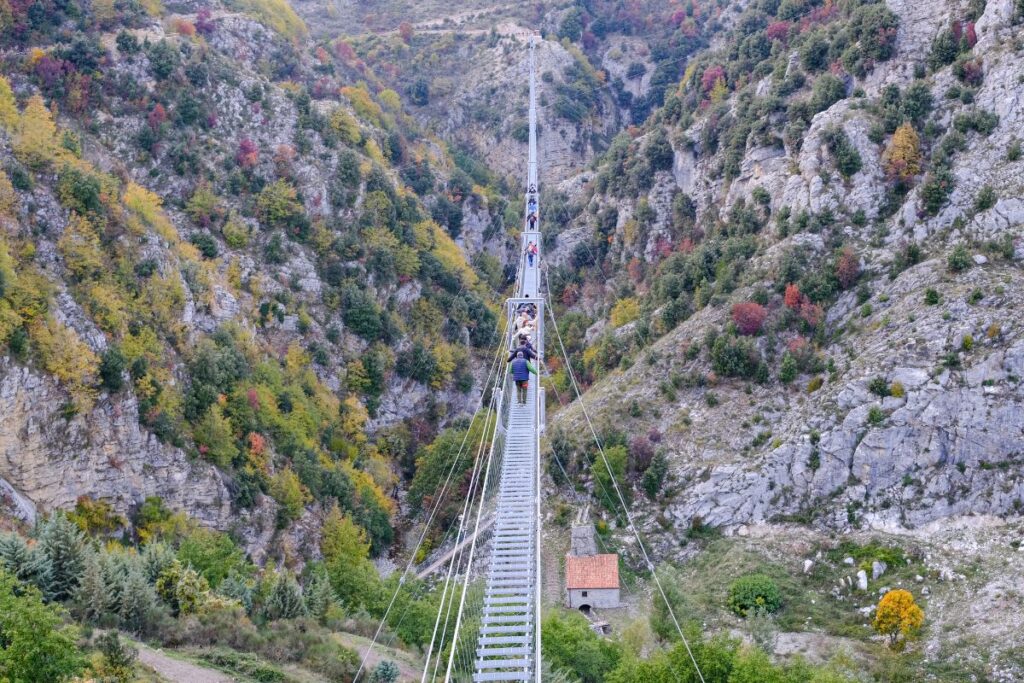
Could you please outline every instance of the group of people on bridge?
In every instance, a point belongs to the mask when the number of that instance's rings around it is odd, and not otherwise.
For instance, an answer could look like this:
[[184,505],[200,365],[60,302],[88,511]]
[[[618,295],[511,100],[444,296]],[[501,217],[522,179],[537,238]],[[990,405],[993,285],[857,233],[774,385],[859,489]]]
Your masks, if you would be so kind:
[[511,350],[506,362],[511,363],[511,370],[517,391],[517,403],[526,404],[530,374],[537,375],[536,369],[530,361],[538,357],[532,343],[532,339],[536,329],[537,306],[532,303],[521,303],[517,308],[516,317],[514,321],[514,328],[518,335],[518,346]]

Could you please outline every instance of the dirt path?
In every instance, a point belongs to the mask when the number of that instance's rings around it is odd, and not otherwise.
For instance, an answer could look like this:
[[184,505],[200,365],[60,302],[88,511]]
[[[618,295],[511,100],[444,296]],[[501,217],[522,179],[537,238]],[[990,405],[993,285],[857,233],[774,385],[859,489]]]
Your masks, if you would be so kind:
[[484,534],[490,527],[495,519],[491,517],[482,524],[478,532],[468,537],[460,544],[454,547],[424,569],[417,572],[417,578],[423,579],[437,571],[460,549],[468,546],[478,534]]
[[[396,663],[400,671],[399,681],[418,681],[421,677],[423,663],[412,653],[402,650],[386,647],[378,643],[368,655],[366,654],[371,642],[369,638],[347,633],[336,632],[332,635],[343,645],[356,651],[360,658],[367,656],[366,671],[371,672],[381,661],[390,660]],[[195,683],[193,680],[187,683]]]
[[138,649],[140,662],[150,667],[166,680],[176,683],[235,683],[235,679],[223,673],[194,664],[171,657],[163,652],[149,647],[141,643],[136,642],[132,644]]

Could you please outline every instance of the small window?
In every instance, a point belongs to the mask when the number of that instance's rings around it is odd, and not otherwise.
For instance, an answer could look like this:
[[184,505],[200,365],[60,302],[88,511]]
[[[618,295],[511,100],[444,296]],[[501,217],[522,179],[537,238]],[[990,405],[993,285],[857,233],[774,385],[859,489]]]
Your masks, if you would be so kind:
[[586,597],[588,596],[588,592],[586,591],[582,591],[582,597]]

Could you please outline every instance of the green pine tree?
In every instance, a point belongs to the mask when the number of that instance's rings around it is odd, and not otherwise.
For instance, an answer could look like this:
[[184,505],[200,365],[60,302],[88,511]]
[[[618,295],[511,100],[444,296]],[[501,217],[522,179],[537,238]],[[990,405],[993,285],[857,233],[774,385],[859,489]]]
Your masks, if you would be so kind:
[[37,547],[29,547],[23,538],[15,533],[0,534],[0,568],[4,569],[17,579],[22,582],[34,585],[42,590],[50,584],[50,567],[46,558]]
[[253,589],[247,580],[236,572],[232,572],[221,582],[217,588],[217,592],[224,596],[238,601],[246,611],[247,614],[252,615],[253,611]]
[[154,585],[159,577],[176,559],[174,551],[162,542],[151,542],[146,545],[142,556],[143,568],[149,583]]
[[265,615],[268,620],[289,619],[305,616],[306,610],[301,589],[291,572],[285,572],[278,575],[264,610]]
[[62,513],[56,513],[40,525],[38,545],[49,566],[50,574],[48,585],[43,590],[49,599],[57,601],[66,601],[74,596],[85,566],[85,541],[81,530]]
[[305,587],[304,594],[306,608],[310,616],[317,618],[322,618],[331,604],[336,600],[328,578],[325,572],[319,571],[314,574]]
[[374,670],[371,679],[371,683],[394,683],[398,680],[400,673],[398,666],[390,660],[386,660],[379,663]]
[[119,614],[122,628],[137,634],[143,634],[148,633],[155,618],[159,613],[159,599],[152,585],[149,583],[142,567],[135,566],[130,568],[124,577],[120,590],[121,596]]
[[103,560],[99,552],[91,551],[85,555],[83,572],[75,592],[75,603],[77,616],[84,621],[94,624],[99,624],[110,611],[111,601],[107,583],[104,576]]

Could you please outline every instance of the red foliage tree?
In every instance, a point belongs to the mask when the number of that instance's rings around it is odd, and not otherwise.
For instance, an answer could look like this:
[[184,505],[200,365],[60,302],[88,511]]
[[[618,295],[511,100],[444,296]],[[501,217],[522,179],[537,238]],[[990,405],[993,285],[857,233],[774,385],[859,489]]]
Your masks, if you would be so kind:
[[719,79],[725,79],[725,72],[722,66],[715,65],[707,68],[704,72],[701,81],[702,90],[706,93],[709,93]]
[[212,13],[209,8],[203,7],[197,13],[196,20],[194,25],[197,32],[204,36],[211,35],[215,29],[215,25],[212,17]]
[[247,437],[250,452],[258,455],[264,453],[266,449],[266,440],[262,435],[256,432],[250,432]]
[[745,302],[736,304],[732,307],[732,317],[740,334],[747,335],[755,335],[760,332],[767,316],[767,309],[763,306],[755,302]]
[[977,36],[974,22],[967,22],[964,32],[964,37],[969,48],[973,48],[976,44],[978,39]]
[[251,169],[257,165],[259,158],[259,151],[255,142],[248,138],[244,138],[240,141],[236,157],[237,164],[245,169]]
[[793,283],[791,283],[786,286],[784,297],[784,303],[786,307],[794,310],[798,310],[804,298],[798,286]]
[[639,283],[643,279],[644,269],[644,262],[638,258],[632,258],[627,266],[627,270],[630,277],[635,283]]
[[837,279],[843,289],[848,289],[858,280],[860,273],[860,269],[859,260],[851,247],[847,246],[842,248],[837,258],[835,270]]
[[334,45],[335,54],[341,61],[350,62],[356,58],[356,53],[350,44],[344,40],[340,40]]
[[800,312],[800,317],[811,327],[816,327],[820,322],[823,315],[823,311],[822,307],[805,298],[801,303]]
[[147,116],[147,120],[150,127],[154,132],[158,131],[161,126],[167,119],[167,114],[165,108],[159,103],[157,103]]
[[787,21],[775,21],[768,25],[766,29],[766,35],[770,40],[786,42],[791,24]]
[[414,30],[411,24],[408,21],[400,23],[399,28],[399,35],[406,44],[410,43],[414,35]]

